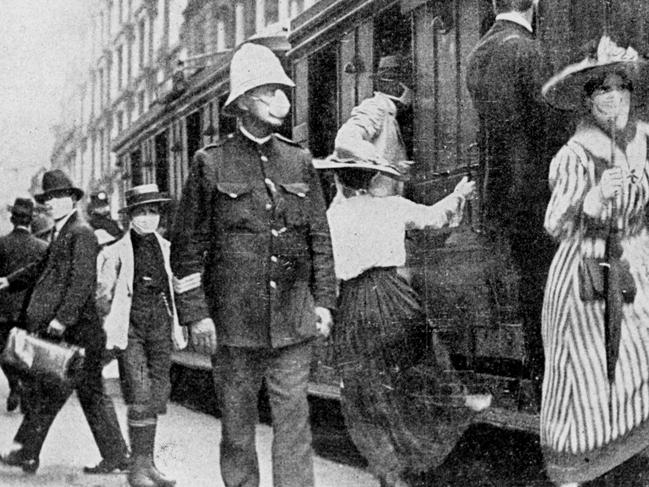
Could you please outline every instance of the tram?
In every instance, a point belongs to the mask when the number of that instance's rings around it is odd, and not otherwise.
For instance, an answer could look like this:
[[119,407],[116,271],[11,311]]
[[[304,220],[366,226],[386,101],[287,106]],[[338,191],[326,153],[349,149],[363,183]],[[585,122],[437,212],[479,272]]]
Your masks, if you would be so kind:
[[[479,126],[463,77],[469,52],[495,20],[491,0],[320,0],[292,20],[289,39],[259,39],[280,54],[296,85],[293,95],[292,119],[283,131],[309,149],[315,158],[324,158],[332,152],[336,131],[349,116],[352,108],[373,93],[371,74],[381,57],[399,50],[410,61],[415,102],[411,117],[400,121],[410,158],[416,162],[413,176],[406,189],[408,198],[430,205],[451,191],[464,174],[481,179],[483,158],[478,140]],[[408,269],[425,305],[430,328],[450,351],[452,361],[471,390],[494,395],[493,407],[479,416],[478,420],[537,433],[538,429],[538,401],[525,368],[524,338],[518,312],[518,277],[505,250],[486,245],[480,232],[480,198],[467,211],[464,224],[457,229],[412,231],[408,235]],[[236,129],[235,120],[224,115],[221,109],[227,94],[227,61],[192,78],[183,94],[152,109],[112,145],[120,164],[129,174],[131,185],[155,181],[178,199],[194,151]],[[648,15],[639,15],[649,9],[642,0],[607,2],[542,0],[535,21],[536,32],[549,50],[554,69],[564,65],[584,41],[600,37],[605,24],[644,53],[649,52]],[[309,391],[316,396],[334,399],[339,398],[339,379],[325,342],[321,342],[313,361]],[[175,366],[187,370],[210,370],[210,359],[188,350],[174,354]],[[427,371],[421,369],[421,388],[425,390]],[[323,178],[324,189],[329,189],[327,177]],[[177,379],[188,377],[184,371]]]

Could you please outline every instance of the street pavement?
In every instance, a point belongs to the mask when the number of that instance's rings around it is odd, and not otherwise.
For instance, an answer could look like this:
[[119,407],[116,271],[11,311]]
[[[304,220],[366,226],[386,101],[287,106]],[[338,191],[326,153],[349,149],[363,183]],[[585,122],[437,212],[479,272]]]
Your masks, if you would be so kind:
[[[18,468],[0,465],[0,487],[24,486],[89,487],[117,487],[128,486],[125,475],[110,475],[100,476],[83,474],[82,466],[95,464],[100,460],[98,451],[76,396],[73,395],[58,416],[46,440],[40,459],[40,467],[36,475],[27,475]],[[156,449],[156,461],[160,469],[176,478],[178,487],[222,487],[218,462],[221,425],[219,420],[213,416],[194,411],[172,403],[166,415],[160,417]],[[375,487],[379,484],[366,472],[361,469],[316,456],[314,462],[317,487]],[[5,451],[9,446],[22,418],[19,412],[6,413],[5,402],[9,390],[3,374],[0,379],[0,448]],[[261,481],[261,487],[272,487],[270,449],[272,433],[268,425],[259,425],[257,431]],[[126,436],[126,408],[120,397],[114,379],[108,379],[109,389],[113,397],[122,429]],[[105,375],[112,377],[115,371],[111,368]]]

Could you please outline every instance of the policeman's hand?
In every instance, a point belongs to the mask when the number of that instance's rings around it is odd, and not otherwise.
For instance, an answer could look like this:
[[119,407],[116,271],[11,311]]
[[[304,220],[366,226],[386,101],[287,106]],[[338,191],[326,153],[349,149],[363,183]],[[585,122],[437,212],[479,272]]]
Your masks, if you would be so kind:
[[470,199],[474,196],[475,192],[476,185],[475,181],[470,181],[466,175],[455,187],[454,192],[466,199]]
[[0,277],[0,291],[9,287],[9,283],[7,278],[5,277]]
[[317,316],[316,328],[322,337],[328,338],[330,334],[332,325],[332,317],[331,312],[328,308],[322,307],[315,307],[315,312]]
[[55,318],[50,322],[46,331],[47,334],[53,337],[58,338],[62,337],[67,327],[60,322],[60,321]]
[[174,276],[172,280],[174,292],[178,295],[196,288],[201,285],[201,273],[194,273],[179,279]]
[[623,176],[621,168],[615,166],[614,168],[606,169],[602,174],[600,185],[601,196],[603,200],[608,200],[614,198],[622,188],[623,180]]
[[215,353],[217,344],[216,337],[215,326],[213,320],[210,318],[205,318],[191,324],[191,342],[194,349],[198,352],[211,355]]

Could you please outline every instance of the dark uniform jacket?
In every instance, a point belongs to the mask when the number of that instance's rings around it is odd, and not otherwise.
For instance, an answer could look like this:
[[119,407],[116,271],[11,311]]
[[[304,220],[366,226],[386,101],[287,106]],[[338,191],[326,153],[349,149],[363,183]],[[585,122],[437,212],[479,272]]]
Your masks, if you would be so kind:
[[63,226],[44,257],[39,262],[27,266],[8,276],[10,290],[23,288],[33,284],[34,288],[26,312],[28,329],[32,331],[44,331],[54,317],[67,327],[63,337],[67,342],[85,347],[87,352],[101,353],[105,345],[105,334],[100,324],[95,306],[96,272],[98,245],[92,229],[80,216],[78,212],[74,212]]
[[310,154],[295,143],[275,134],[266,144],[259,145],[238,132],[197,152],[182,197],[172,239],[172,267],[175,275],[181,277],[204,270],[202,286],[179,296],[177,305],[181,323],[186,324],[211,316],[215,321],[219,345],[247,347],[281,347],[301,342],[317,335],[314,305],[333,309],[335,305],[335,282],[331,244],[320,182],[311,164]]
[[[40,260],[44,254],[47,248],[47,243],[44,241],[35,237],[26,229],[15,227],[12,232],[4,236],[0,237],[0,276],[6,276],[15,271],[33,262]],[[0,322],[7,322],[14,323],[18,321],[22,312],[27,291],[12,293],[3,293],[0,297]]]
[[467,85],[480,119],[482,159],[485,165],[486,189],[484,200],[487,222],[502,225],[514,231],[529,231],[532,218],[535,231],[542,232],[543,216],[550,196],[547,178],[549,163],[553,154],[548,146],[547,121],[549,109],[541,100],[541,86],[550,74],[539,43],[533,38],[532,33],[517,23],[506,20],[497,20],[491,28],[481,39],[469,56],[466,75]]

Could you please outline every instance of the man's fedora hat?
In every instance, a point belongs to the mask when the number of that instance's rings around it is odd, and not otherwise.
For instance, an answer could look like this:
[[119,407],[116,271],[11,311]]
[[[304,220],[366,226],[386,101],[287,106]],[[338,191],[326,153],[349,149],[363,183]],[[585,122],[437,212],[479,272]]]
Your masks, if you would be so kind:
[[70,178],[61,169],[54,169],[44,173],[42,180],[42,193],[35,195],[35,200],[39,203],[45,203],[50,195],[55,192],[60,192],[67,191],[78,200],[82,198],[84,194],[83,190],[74,186]]
[[14,204],[7,207],[8,211],[10,211],[12,215],[16,216],[29,217],[33,217],[34,208],[34,204],[32,200],[28,198],[16,198]]
[[146,204],[162,204],[167,203],[171,200],[166,193],[160,192],[157,184],[146,184],[142,185],[136,186],[127,190],[125,194],[126,206],[119,211],[122,212],[127,212],[138,206]]
[[370,76],[374,78],[381,78],[398,80],[402,78],[404,73],[402,59],[400,55],[388,55],[380,58],[376,71]]
[[637,51],[631,47],[625,49],[619,46],[606,35],[599,40],[595,53],[591,47],[589,54],[583,59],[566,67],[547,81],[541,90],[544,98],[550,105],[563,110],[578,110],[583,108],[584,90],[585,85],[591,80],[596,79],[604,74],[622,72],[634,84],[634,90],[641,87],[636,85],[640,83],[646,83],[649,75],[649,64],[646,59],[640,57]]

